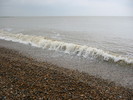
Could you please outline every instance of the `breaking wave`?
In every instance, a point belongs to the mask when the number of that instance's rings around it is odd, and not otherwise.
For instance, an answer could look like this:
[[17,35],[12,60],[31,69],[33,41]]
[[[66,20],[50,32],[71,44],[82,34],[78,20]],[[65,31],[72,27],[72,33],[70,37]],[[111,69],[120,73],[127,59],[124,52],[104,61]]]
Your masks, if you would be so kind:
[[122,62],[126,63],[127,64],[133,64],[133,58],[126,57],[115,53],[110,52],[95,48],[84,45],[80,45],[72,43],[68,43],[60,41],[58,41],[46,38],[41,36],[37,36],[25,35],[21,33],[19,34],[12,34],[4,31],[0,31],[0,39],[6,40],[9,41],[17,42],[25,44],[29,44],[33,46],[45,49],[53,50],[63,52],[69,54],[76,54],[74,55],[85,57],[85,58],[90,57],[99,58],[104,60],[105,61]]

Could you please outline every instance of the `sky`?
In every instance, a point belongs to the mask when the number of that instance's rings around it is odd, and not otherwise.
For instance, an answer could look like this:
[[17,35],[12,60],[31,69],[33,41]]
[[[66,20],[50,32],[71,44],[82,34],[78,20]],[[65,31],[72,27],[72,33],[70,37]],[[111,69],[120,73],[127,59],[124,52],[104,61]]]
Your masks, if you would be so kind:
[[0,0],[0,16],[133,16],[133,0]]

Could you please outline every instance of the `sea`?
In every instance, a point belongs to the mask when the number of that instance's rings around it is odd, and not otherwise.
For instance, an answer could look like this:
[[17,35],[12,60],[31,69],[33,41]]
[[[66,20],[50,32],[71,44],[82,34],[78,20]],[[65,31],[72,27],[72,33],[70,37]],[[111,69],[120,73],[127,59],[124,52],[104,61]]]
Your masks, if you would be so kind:
[[[106,79],[113,77],[112,80],[122,81],[123,83],[133,85],[133,17],[107,16],[99,16],[101,17],[95,16],[56,16],[34,17],[13,17],[0,17],[0,39],[3,40],[15,42],[33,47],[39,48],[40,50],[49,52],[49,55],[42,52],[40,52],[44,57],[49,59],[48,62],[52,62],[52,59],[57,59],[53,61],[53,62],[61,66],[79,70],[83,72],[89,73],[93,75],[97,75]],[[127,76],[130,80],[125,80]],[[116,76],[121,76],[119,77],[116,80]]]

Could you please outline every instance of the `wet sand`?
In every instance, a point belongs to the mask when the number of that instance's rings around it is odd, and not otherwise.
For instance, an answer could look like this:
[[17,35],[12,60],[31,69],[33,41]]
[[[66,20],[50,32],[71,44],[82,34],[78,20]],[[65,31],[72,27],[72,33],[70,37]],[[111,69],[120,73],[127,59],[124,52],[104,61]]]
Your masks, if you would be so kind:
[[84,100],[95,99],[100,100],[98,99],[103,99],[108,100],[106,99],[115,100],[132,100],[133,98],[133,90],[119,86],[112,82],[91,76],[85,73],[81,73],[77,71],[64,68],[60,66],[60,67],[50,64],[46,62],[40,62],[36,61],[33,59],[25,56],[20,53],[20,52],[13,50],[1,47],[0,50],[0,99],[5,100],[23,99],[26,100],[32,99],[45,100]]

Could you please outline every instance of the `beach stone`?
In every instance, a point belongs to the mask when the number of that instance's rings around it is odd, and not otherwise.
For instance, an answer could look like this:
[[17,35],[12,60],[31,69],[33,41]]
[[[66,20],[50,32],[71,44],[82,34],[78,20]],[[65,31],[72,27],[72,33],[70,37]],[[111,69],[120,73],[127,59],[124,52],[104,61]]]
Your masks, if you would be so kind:
[[55,65],[49,64],[46,62],[40,62],[36,61],[33,59],[22,55],[16,51],[7,49],[5,48],[0,48],[0,99],[3,100],[11,100],[12,98],[15,100],[45,100],[132,100],[133,98],[133,90],[117,85],[115,83],[88,75],[88,74],[59,67]]

